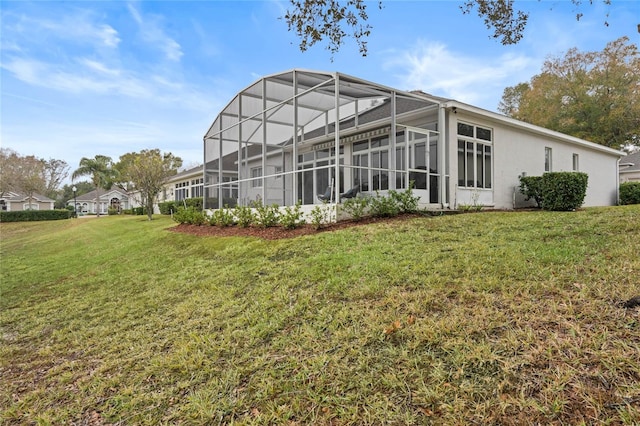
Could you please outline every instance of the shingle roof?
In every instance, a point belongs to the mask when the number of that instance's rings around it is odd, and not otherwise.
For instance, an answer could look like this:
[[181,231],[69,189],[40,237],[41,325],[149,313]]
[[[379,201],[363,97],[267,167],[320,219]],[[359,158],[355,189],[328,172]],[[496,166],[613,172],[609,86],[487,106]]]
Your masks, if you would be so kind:
[[[28,194],[20,192],[8,192],[1,198],[14,202],[25,201],[29,198]],[[32,198],[40,202],[55,202],[52,199],[37,193],[32,194]]]
[[622,173],[627,172],[631,172],[640,171],[640,151],[626,156],[620,159],[620,172]]
[[[96,190],[94,190],[89,192],[75,197],[76,201],[94,201],[96,198]],[[124,191],[118,188],[113,188],[109,190],[100,190],[100,199],[104,199],[105,195],[115,192],[123,196],[128,197],[128,194]],[[69,200],[73,202],[73,199]]]

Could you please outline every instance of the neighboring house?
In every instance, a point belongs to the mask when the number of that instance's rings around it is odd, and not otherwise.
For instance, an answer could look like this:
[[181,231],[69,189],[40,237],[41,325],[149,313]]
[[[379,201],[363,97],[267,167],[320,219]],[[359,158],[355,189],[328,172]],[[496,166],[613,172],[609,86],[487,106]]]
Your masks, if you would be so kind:
[[201,164],[199,166],[182,171],[173,176],[167,180],[164,190],[159,196],[159,202],[166,201],[181,201],[190,198],[194,198],[203,197],[203,168]]
[[620,161],[619,169],[620,183],[632,181],[640,181],[640,151],[623,157]]
[[245,205],[258,198],[267,204],[292,205],[299,200],[306,206],[320,203],[328,191],[338,202],[357,191],[358,195],[406,189],[411,180],[415,183],[414,192],[420,199],[420,206],[435,209],[455,209],[464,204],[474,204],[499,209],[509,209],[531,205],[518,193],[519,177],[559,171],[581,171],[590,176],[584,206],[615,205],[618,198],[618,161],[623,152],[517,120],[457,101],[429,95],[419,91],[405,92],[339,73],[292,70],[262,78],[237,94],[216,118],[204,137],[205,178],[205,208],[219,208],[225,205]]
[[[119,188],[113,188],[108,190],[101,189],[99,193],[99,201],[96,197],[96,190],[80,195],[75,196],[76,210],[79,214],[107,214],[109,208],[115,209],[119,212],[130,207],[129,196],[125,191]],[[68,205],[73,206],[74,204],[74,197],[67,202]]]
[[43,195],[34,193],[31,197],[21,192],[13,192],[9,191],[0,197],[0,209],[4,211],[42,210],[53,210],[54,208],[55,201]]

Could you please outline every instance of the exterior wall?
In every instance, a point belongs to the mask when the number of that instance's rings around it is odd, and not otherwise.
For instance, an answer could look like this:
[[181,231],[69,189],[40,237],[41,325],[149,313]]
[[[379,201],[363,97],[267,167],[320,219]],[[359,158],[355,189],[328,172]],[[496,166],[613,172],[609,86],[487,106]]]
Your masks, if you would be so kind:
[[[517,129],[499,122],[486,120],[459,112],[454,120],[450,120],[449,133],[451,145],[455,145],[457,130],[457,120],[473,123],[493,129],[493,190],[480,190],[479,203],[499,209],[508,209],[533,205],[533,201],[526,202],[518,190],[520,176],[524,173],[528,176],[541,176],[545,171],[545,147],[551,148],[552,155],[551,172],[573,171],[573,156],[577,153],[579,164],[578,171],[587,173],[589,177],[584,206],[596,206],[615,205],[617,201],[618,174],[617,169],[617,156],[549,137],[544,137],[522,129]],[[456,195],[457,204],[469,203],[471,196],[470,191],[458,189]],[[451,173],[452,179],[457,176],[457,164],[455,155],[451,155],[451,164],[455,171]],[[451,151],[456,152],[454,147]]]
[[19,201],[11,201],[7,202],[7,211],[21,211],[25,210],[25,205],[30,204],[37,205],[37,210],[54,210],[54,202],[38,201],[34,199],[30,202],[27,199]]
[[496,185],[495,201],[497,206],[512,206],[513,194],[517,195],[515,207],[521,207],[521,196],[518,191],[519,177],[523,172],[529,175],[539,176],[545,172],[545,148],[549,147],[552,151],[551,172],[573,171],[573,155],[577,153],[579,164],[578,171],[587,173],[589,177],[586,197],[584,201],[584,206],[597,206],[614,205],[617,201],[617,157],[579,146],[556,140],[548,139],[544,140],[534,135],[498,127],[496,132],[495,167],[496,175],[495,179]]
[[639,182],[640,180],[640,169],[639,171],[621,172],[620,175],[620,183],[629,182]]

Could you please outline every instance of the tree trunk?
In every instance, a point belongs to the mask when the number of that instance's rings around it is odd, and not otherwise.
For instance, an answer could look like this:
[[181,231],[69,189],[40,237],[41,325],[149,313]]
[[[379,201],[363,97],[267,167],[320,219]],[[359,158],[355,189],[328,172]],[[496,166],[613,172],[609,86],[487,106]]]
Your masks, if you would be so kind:
[[100,208],[99,189],[99,185],[96,185],[96,210],[97,218],[101,217],[100,216]]
[[146,206],[148,219],[150,221],[152,220],[153,210],[154,201],[155,197],[150,196],[150,194],[148,194],[146,198],[147,198]]

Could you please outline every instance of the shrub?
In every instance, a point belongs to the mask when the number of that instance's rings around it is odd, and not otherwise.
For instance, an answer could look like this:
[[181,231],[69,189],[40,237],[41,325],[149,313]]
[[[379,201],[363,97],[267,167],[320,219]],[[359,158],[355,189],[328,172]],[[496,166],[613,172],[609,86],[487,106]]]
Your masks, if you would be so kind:
[[225,227],[230,226],[234,224],[234,215],[232,210],[225,206],[224,208],[220,209],[214,211],[209,220],[210,225]]
[[179,207],[176,212],[173,216],[173,220],[181,224],[190,224],[199,226],[205,223],[206,219],[205,215],[202,210],[194,207]]
[[305,223],[301,209],[301,201],[299,200],[294,207],[288,206],[284,208],[284,213],[281,214],[280,218],[280,222],[282,226],[286,229],[294,229],[300,226]]
[[251,207],[245,206],[237,206],[234,210],[234,215],[236,219],[237,225],[244,228],[249,227],[253,223],[255,219],[255,215]]
[[253,206],[256,210],[255,221],[257,225],[264,228],[278,225],[280,213],[279,214],[279,209],[278,204],[266,205],[259,201],[253,203]]
[[133,208],[132,209],[132,214],[135,215],[145,215],[146,213],[146,207],[135,207]]
[[115,208],[108,208],[108,216],[115,215],[119,214],[119,210]]
[[588,183],[588,174],[580,172],[553,172],[542,175],[542,206],[544,210],[563,211],[575,210],[583,204]]
[[361,220],[364,216],[369,205],[369,197],[355,197],[346,200],[342,203],[341,207],[353,220],[357,221]]
[[322,205],[316,205],[309,214],[310,215],[311,223],[314,229],[318,230],[331,221],[331,214],[333,206],[329,204],[325,201]]
[[183,206],[190,207],[198,208],[198,209],[202,210],[203,206],[203,198],[201,197],[193,197],[195,198],[191,198],[185,199],[181,201],[176,202]]
[[624,205],[631,204],[640,204],[640,182],[627,182],[620,184],[619,190],[620,204]]
[[542,208],[542,176],[520,176],[520,182],[519,191],[524,195],[526,200],[534,199],[538,208]]
[[398,205],[400,213],[413,213],[417,212],[418,208],[418,202],[420,198],[413,195],[414,181],[411,181],[408,188],[404,191],[400,192],[393,190],[389,190],[389,197]]
[[12,222],[35,221],[57,220],[68,219],[72,217],[73,212],[66,209],[61,209],[57,210],[36,210],[14,211],[0,211],[0,222]]
[[123,208],[122,213],[126,215],[131,215],[133,214],[133,210],[131,209],[124,209]]
[[169,215],[176,212],[176,202],[174,201],[166,201],[164,202],[158,203],[159,210],[161,214],[165,215]]
[[390,217],[397,216],[400,212],[400,207],[397,201],[393,197],[389,196],[385,196],[381,195],[377,191],[376,197],[372,197],[370,201],[371,214],[375,217]]

